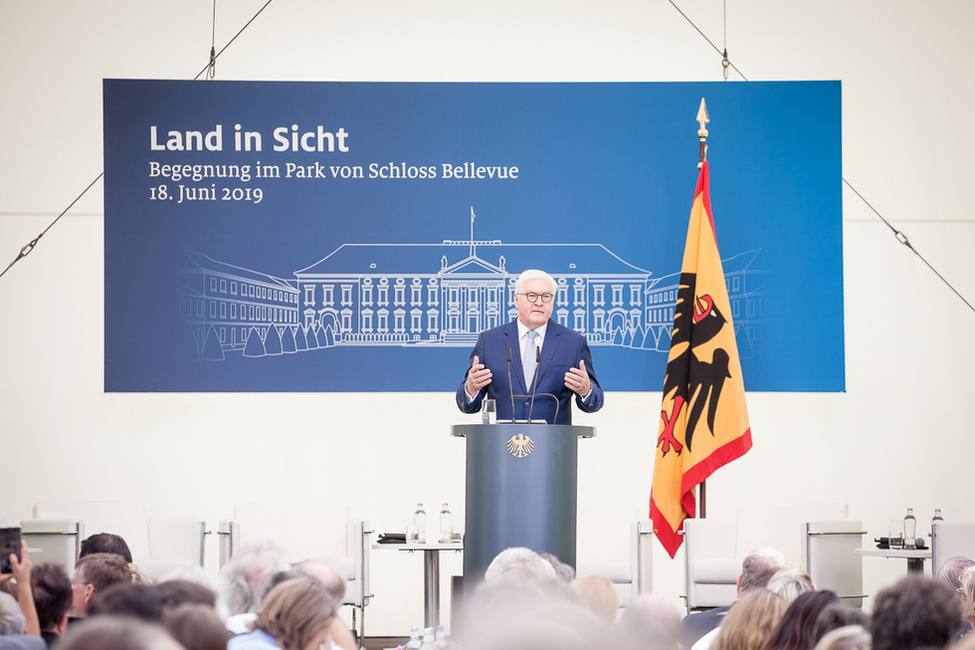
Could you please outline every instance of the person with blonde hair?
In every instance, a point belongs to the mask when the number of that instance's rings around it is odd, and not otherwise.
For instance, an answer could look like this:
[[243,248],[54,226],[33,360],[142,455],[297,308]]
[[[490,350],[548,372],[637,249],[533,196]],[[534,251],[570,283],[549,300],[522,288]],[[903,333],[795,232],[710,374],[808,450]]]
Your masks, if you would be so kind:
[[810,576],[799,568],[788,567],[778,570],[767,583],[767,589],[782,597],[786,604],[790,604],[802,595],[817,590]]
[[712,650],[763,650],[787,610],[787,605],[780,596],[764,588],[747,591],[730,611],[723,621],[716,639],[711,646]]
[[336,613],[338,605],[333,595],[315,578],[303,576],[286,580],[272,588],[263,600],[250,634],[233,637],[228,643],[227,650],[317,650],[324,643],[326,648],[331,646],[329,628]]
[[612,583],[604,577],[593,575],[589,575],[573,580],[570,585],[579,598],[580,602],[598,615],[610,625],[614,624],[619,605],[616,591]]

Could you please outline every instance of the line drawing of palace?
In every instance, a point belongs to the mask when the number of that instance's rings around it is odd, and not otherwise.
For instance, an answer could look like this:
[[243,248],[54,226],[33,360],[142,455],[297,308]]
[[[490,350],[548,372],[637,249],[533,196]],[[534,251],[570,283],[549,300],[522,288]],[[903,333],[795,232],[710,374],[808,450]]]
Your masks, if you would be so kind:
[[[517,318],[513,301],[515,280],[524,269],[542,268],[557,280],[552,319],[585,335],[591,346],[613,346],[668,353],[680,272],[654,278],[650,272],[625,261],[600,244],[507,244],[499,240],[475,240],[471,210],[471,239],[430,244],[343,244],[314,264],[294,272],[291,280],[218,261],[198,252],[184,251],[189,264],[181,273],[180,307],[184,347],[190,359],[223,360],[228,353],[240,352],[246,357],[264,357],[339,346],[433,346],[472,347],[480,332]],[[759,249],[722,260],[742,359],[761,346],[767,313],[765,273],[752,268]]]

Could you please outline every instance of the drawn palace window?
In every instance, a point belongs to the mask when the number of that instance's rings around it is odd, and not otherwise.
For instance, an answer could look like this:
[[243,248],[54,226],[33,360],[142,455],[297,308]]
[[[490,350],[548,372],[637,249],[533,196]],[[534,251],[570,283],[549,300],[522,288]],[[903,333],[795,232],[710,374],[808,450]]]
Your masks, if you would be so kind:
[[594,285],[594,305],[600,306],[605,304],[605,300],[604,293],[605,285]]

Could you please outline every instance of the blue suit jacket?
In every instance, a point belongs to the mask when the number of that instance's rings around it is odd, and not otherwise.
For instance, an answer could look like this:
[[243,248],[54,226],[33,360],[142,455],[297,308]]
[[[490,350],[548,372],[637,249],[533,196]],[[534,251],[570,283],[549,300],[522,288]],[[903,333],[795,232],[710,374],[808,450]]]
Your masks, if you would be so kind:
[[[551,424],[571,424],[571,399],[574,395],[578,407],[585,412],[594,412],[602,408],[604,396],[593,371],[591,353],[585,338],[577,332],[549,320],[538,366],[536,395],[533,410],[529,398],[515,398],[514,419],[527,420],[531,409],[531,420],[544,420]],[[475,355],[492,373],[492,381],[469,403],[465,388],[466,374],[456,393],[457,406],[465,413],[478,412],[484,397],[496,400],[498,420],[512,420],[511,395],[530,395],[532,391],[525,383],[518,336],[517,321],[513,322],[482,332],[471,354],[471,362]],[[592,385],[592,391],[586,402],[564,385],[564,376],[570,367],[578,367],[583,360]],[[508,380],[507,359],[511,347],[511,386]],[[555,401],[544,393],[554,394],[558,401],[557,420]]]

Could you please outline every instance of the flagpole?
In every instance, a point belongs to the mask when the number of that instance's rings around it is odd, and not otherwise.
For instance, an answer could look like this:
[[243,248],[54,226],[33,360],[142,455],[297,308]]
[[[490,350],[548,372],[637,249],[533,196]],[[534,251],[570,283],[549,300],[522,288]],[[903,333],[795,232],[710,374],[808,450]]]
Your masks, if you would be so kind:
[[[707,138],[709,133],[706,127],[709,121],[705,99],[702,97],[696,120],[699,124],[699,129],[697,133],[699,140],[699,158],[698,169],[702,168],[706,162],[707,148]],[[699,486],[698,497],[699,501],[698,508],[698,514],[701,519],[706,518],[706,480],[702,480]]]

